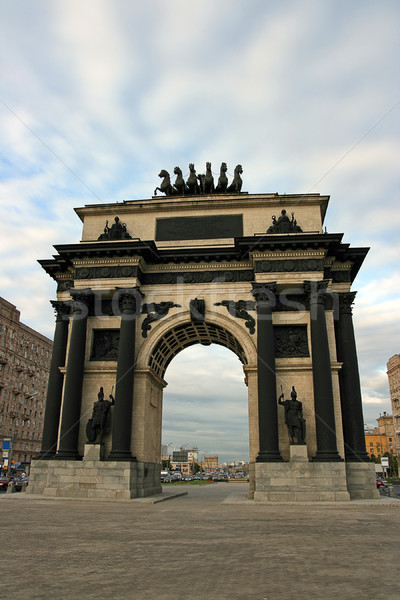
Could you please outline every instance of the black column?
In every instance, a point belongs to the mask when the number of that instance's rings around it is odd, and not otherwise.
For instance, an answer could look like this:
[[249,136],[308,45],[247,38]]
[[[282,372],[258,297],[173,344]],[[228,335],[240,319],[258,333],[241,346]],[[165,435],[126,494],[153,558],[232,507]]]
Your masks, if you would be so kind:
[[338,362],[342,362],[342,368],[339,374],[343,430],[346,461],[357,462],[355,461],[370,462],[370,458],[366,452],[361,390],[352,315],[352,305],[357,292],[339,293],[339,317],[335,322],[335,330]]
[[112,431],[112,449],[107,459],[111,460],[129,461],[136,460],[131,454],[131,437],[134,377],[135,349],[136,320],[140,313],[142,295],[138,287],[119,290],[119,302],[121,314],[121,321],[116,380],[115,402]]
[[56,322],[51,361],[50,366],[46,401],[45,408],[41,450],[37,457],[40,459],[49,459],[55,456],[56,451],[61,407],[63,382],[63,375],[60,370],[65,364],[69,317],[70,308],[68,303],[57,301],[50,301],[56,312]]
[[317,452],[313,460],[318,461],[338,461],[342,460],[337,450],[333,390],[330,355],[325,314],[325,303],[328,280],[321,281],[308,281],[304,282],[306,294],[309,296],[310,306],[311,338],[314,394],[314,403],[316,423]]
[[275,296],[276,282],[263,284],[253,283],[252,295],[256,298],[257,322],[257,363],[258,397],[259,447],[259,453],[256,458],[256,462],[273,462],[282,460],[279,450],[277,403],[276,386],[275,351],[272,317],[272,307],[275,303]]
[[81,413],[82,389],[84,370],[85,349],[88,309],[92,296],[91,290],[86,289],[81,291],[70,290],[73,298],[71,305],[71,328],[65,379],[59,447],[55,458],[62,459],[76,459],[80,458],[78,451],[78,442]]

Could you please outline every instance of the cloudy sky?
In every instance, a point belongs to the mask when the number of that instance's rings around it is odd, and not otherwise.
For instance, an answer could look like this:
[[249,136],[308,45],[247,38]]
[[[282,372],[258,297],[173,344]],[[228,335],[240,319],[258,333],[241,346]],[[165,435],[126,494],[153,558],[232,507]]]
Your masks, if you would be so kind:
[[[400,293],[399,254],[400,212],[398,208],[400,161],[399,134],[400,113],[399,50],[400,3],[396,0],[287,0],[281,3],[270,0],[148,0],[35,0],[0,2],[0,198],[2,209],[0,295],[19,307],[22,321],[52,338],[55,318],[48,300],[55,297],[55,285],[35,261],[53,255],[52,245],[79,241],[82,225],[72,209],[86,204],[148,198],[158,183],[158,170],[193,163],[243,164],[244,189],[250,193],[268,192],[329,194],[331,199],[325,223],[329,232],[344,232],[344,242],[372,247],[354,285],[358,293],[354,311],[366,422],[372,424],[383,410],[391,412],[386,372],[387,359],[400,351],[398,304]],[[197,444],[202,451],[227,459],[246,458],[248,447],[246,390],[238,358],[224,349],[193,347],[175,358],[167,372],[163,441],[176,446]],[[192,378],[200,363],[205,387],[194,387]]]

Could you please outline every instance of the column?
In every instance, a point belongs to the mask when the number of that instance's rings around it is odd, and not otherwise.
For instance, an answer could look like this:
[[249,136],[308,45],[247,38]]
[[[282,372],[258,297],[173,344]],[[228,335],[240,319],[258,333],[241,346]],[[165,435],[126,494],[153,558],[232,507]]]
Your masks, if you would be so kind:
[[68,302],[54,301],[50,301],[56,313],[56,322],[51,361],[50,366],[42,437],[42,443],[41,450],[37,458],[42,459],[49,459],[55,456],[56,451],[61,407],[63,383],[63,375],[59,369],[65,365],[70,306]]
[[275,303],[275,296],[276,282],[263,284],[253,283],[252,295],[256,298],[257,322],[257,365],[258,399],[259,448],[259,453],[256,458],[256,462],[274,462],[282,460],[279,450],[278,423],[276,385],[275,352],[272,317],[272,307]]
[[310,306],[311,337],[314,395],[314,402],[316,425],[317,452],[313,460],[330,462],[342,460],[337,450],[333,391],[330,355],[325,314],[325,303],[328,280],[321,281],[304,281],[305,292],[309,296]]
[[71,303],[71,329],[64,387],[64,394],[60,432],[59,446],[56,458],[61,459],[76,459],[80,458],[78,451],[78,442],[81,413],[82,390],[84,370],[87,320],[92,294],[90,289],[84,290],[71,290],[71,295],[74,299]]
[[371,462],[366,451],[362,405],[362,400],[357,355],[352,316],[352,306],[356,292],[338,294],[339,300],[339,317],[335,324],[337,355],[338,361],[343,363],[339,376],[345,455],[346,461],[357,462],[355,461]]
[[119,303],[121,315],[120,337],[119,342],[116,380],[115,401],[112,430],[112,449],[107,459],[111,460],[129,461],[136,460],[132,455],[131,448],[132,414],[134,381],[135,351],[136,320],[140,313],[142,295],[138,287],[119,290]]

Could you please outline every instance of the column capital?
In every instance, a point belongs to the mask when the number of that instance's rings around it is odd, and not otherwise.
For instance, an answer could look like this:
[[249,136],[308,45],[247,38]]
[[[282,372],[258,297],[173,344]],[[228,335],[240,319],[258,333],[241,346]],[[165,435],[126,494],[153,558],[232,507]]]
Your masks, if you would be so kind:
[[325,305],[326,297],[328,293],[327,289],[329,282],[328,278],[320,281],[306,280],[304,282],[304,292],[307,298],[310,303],[317,303]]
[[91,288],[88,288],[80,290],[70,290],[70,294],[73,300],[69,302],[72,314],[80,313],[85,316],[87,316],[91,304],[94,296],[93,292]]
[[275,295],[276,291],[276,282],[256,283],[252,282],[252,288],[253,288],[251,292],[257,303],[268,303],[270,307],[275,306],[276,304],[276,299]]
[[136,286],[131,288],[116,288],[118,295],[118,305],[122,315],[132,315],[139,316],[141,309],[141,303],[144,296],[139,287]]
[[67,301],[55,301],[51,300],[50,302],[55,312],[56,320],[56,322],[69,320],[68,319],[68,318],[70,314],[71,307],[69,302]]
[[348,315],[352,315],[352,306],[354,302],[357,292],[353,291],[355,292],[342,293],[338,293],[339,305],[339,310],[341,315],[346,314]]

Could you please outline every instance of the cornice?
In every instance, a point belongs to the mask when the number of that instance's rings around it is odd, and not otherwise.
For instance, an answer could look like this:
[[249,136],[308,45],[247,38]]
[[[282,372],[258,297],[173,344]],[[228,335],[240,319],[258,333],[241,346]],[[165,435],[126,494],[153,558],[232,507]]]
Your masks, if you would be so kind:
[[125,200],[121,203],[115,203],[88,205],[74,209],[83,223],[85,216],[104,216],[112,214],[124,215],[128,214],[152,212],[158,213],[180,211],[184,210],[188,212],[200,209],[214,212],[214,210],[256,207],[284,207],[288,204],[297,204],[301,201],[301,205],[320,205],[322,220],[323,222],[329,200],[329,196],[317,194],[292,194],[280,195],[276,193],[264,194],[250,194],[246,191],[238,194],[221,194],[190,196],[154,197],[150,199],[132,200]]
[[182,248],[158,248],[154,241],[126,240],[117,242],[107,241],[62,245],[54,246],[58,253],[51,259],[38,261],[48,274],[56,280],[71,278],[74,267],[117,266],[139,266],[143,272],[153,273],[157,272],[200,271],[207,267],[208,271],[227,270],[232,271],[251,268],[252,261],[259,259],[269,260],[304,259],[324,260],[329,268],[337,273],[341,271],[349,273],[349,279],[353,281],[369,249],[365,248],[350,248],[349,244],[342,243],[343,234],[295,234],[289,235],[271,234],[267,235],[235,238],[234,246],[201,247],[197,246]]

